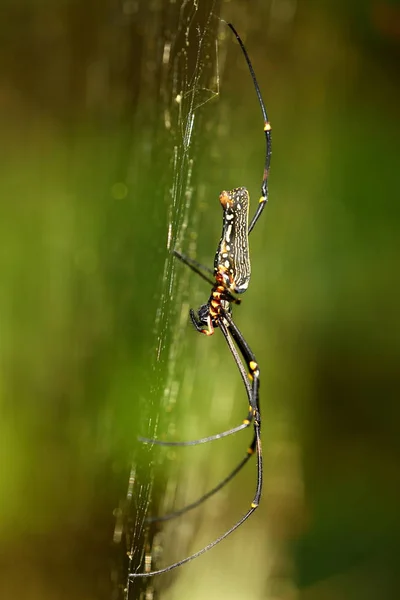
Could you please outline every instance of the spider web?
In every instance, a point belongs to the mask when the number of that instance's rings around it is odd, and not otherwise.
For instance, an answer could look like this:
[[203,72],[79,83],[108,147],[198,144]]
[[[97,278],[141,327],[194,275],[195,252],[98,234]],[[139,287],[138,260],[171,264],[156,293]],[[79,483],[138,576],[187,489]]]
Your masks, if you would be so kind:
[[[195,193],[196,162],[200,149],[198,136],[204,125],[204,107],[218,95],[219,77],[217,30],[219,23],[217,16],[218,3],[214,0],[200,3],[183,1],[170,6],[158,25],[156,60],[158,84],[157,124],[150,136],[156,147],[162,149],[161,157],[154,159],[163,165],[159,172],[162,184],[156,192],[155,205],[164,207],[164,216],[157,210],[151,216],[156,228],[162,230],[162,248],[153,248],[157,252],[164,252],[164,265],[157,292],[158,299],[153,322],[153,352],[148,371],[148,388],[141,401],[140,434],[153,438],[160,430],[171,436],[176,428],[174,411],[179,395],[189,397],[194,384],[193,374],[185,368],[181,359],[186,347],[188,304],[182,301],[188,294],[190,270],[180,270],[178,279],[172,252],[174,248],[189,247],[189,253],[196,253],[196,239],[189,233],[196,230],[197,222],[194,206],[201,201],[201,190]],[[153,515],[171,511],[176,499],[178,487],[178,469],[173,467],[163,452],[156,454],[151,447],[138,444],[134,453],[126,494],[116,512],[114,542],[125,550],[128,558],[122,569],[123,597],[127,600],[144,597],[148,599],[158,596],[162,589],[154,590],[158,584],[145,579],[129,580],[129,573],[139,570],[154,570],[162,553],[163,535],[156,525],[148,527],[145,521],[151,505]],[[149,44],[144,50],[142,64],[154,59],[154,48]],[[174,539],[175,550],[182,554],[186,551]],[[209,115],[208,126],[213,121]]]

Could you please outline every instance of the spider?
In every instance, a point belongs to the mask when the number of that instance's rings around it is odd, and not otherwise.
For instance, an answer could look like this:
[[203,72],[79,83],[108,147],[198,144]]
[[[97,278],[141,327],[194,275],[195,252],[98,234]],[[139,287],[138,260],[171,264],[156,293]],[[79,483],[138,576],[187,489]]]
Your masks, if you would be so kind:
[[164,521],[176,517],[196,507],[219,490],[237,474],[255,452],[257,459],[257,476],[256,489],[249,509],[235,524],[216,539],[195,553],[160,570],[142,573],[131,573],[128,578],[149,577],[168,572],[200,556],[222,541],[242,525],[258,507],[261,498],[263,479],[261,435],[261,419],[259,401],[260,372],[256,358],[232,317],[232,304],[240,304],[241,300],[236,296],[245,292],[248,287],[251,275],[248,237],[258,220],[268,200],[268,179],[271,155],[271,126],[269,122],[266,109],[251,62],[241,38],[232,24],[228,23],[239,44],[248,66],[263,117],[266,143],[266,152],[259,204],[253,217],[248,224],[250,198],[246,188],[242,187],[222,192],[219,198],[223,212],[223,224],[221,237],[214,260],[214,270],[210,269],[174,250],[174,255],[211,285],[211,293],[208,301],[199,308],[197,312],[190,308],[190,318],[197,331],[208,336],[212,336],[217,328],[221,330],[241,376],[249,402],[248,414],[241,424],[226,431],[196,440],[181,442],[166,442],[140,437],[141,442],[170,446],[189,446],[204,443],[226,437],[248,427],[253,424],[254,434],[246,455],[224,480],[196,501],[177,511],[161,517],[149,518],[147,522]]

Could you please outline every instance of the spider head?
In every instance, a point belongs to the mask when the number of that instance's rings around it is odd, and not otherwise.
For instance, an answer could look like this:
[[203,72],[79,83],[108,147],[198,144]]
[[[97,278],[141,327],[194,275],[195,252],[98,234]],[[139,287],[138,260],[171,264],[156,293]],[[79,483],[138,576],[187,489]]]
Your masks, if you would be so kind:
[[203,326],[207,326],[208,324],[210,313],[210,305],[211,304],[208,303],[201,305],[199,309],[197,314],[198,316],[198,323],[202,325]]
[[193,324],[197,331],[204,334],[208,336],[212,335],[214,332],[214,328],[219,326],[211,314],[211,307],[209,302],[200,306],[197,313],[197,315],[193,309],[190,310],[190,316]]
[[196,314],[196,313],[192,308],[190,311],[190,317],[194,326],[198,332],[206,333],[209,332],[209,336],[213,330],[213,325],[211,320],[210,311],[210,303],[205,304],[201,305]]

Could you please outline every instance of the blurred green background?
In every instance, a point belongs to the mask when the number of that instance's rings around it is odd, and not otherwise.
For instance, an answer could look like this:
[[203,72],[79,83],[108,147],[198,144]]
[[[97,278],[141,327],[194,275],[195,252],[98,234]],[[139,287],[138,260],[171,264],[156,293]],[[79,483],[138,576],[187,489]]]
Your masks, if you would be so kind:
[[[399,598],[400,502],[399,379],[398,187],[399,86],[398,77],[400,4],[393,0],[338,1],[280,0],[178,2],[35,0],[22,4],[3,0],[0,27],[0,191],[0,597],[6,599],[123,598],[129,568],[136,568],[145,551],[156,569],[197,550],[228,528],[247,510],[255,484],[255,464],[251,464],[224,490],[197,510],[163,527],[144,528],[147,507],[155,515],[178,508],[211,488],[242,458],[250,437],[249,431],[206,447],[169,449],[139,447],[137,433],[156,434],[167,439],[190,439],[219,432],[242,421],[248,406],[243,387],[219,331],[212,339],[197,335],[188,321],[188,307],[196,308],[208,298],[209,287],[170,255],[174,246],[211,267],[221,228],[220,190],[247,185],[255,207],[261,181],[265,145],[259,106],[240,47],[218,16],[232,22],[243,37],[254,66],[273,127],[270,202],[251,236],[252,283],[234,317],[260,362],[265,474],[264,500],[252,520],[211,552],[170,575],[130,585],[129,598],[205,598],[369,600]],[[137,477],[128,489],[132,463]]]

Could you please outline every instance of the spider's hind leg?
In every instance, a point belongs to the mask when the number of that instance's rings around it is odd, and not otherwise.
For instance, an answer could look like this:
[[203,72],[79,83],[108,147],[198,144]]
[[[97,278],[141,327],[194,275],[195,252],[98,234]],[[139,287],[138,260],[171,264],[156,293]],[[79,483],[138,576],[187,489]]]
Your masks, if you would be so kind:
[[253,436],[252,442],[245,455],[232,471],[213,488],[204,494],[195,501],[173,512],[160,516],[150,517],[146,518],[146,523],[164,522],[178,517],[196,508],[219,491],[236,476],[255,453],[256,449],[256,436]]

